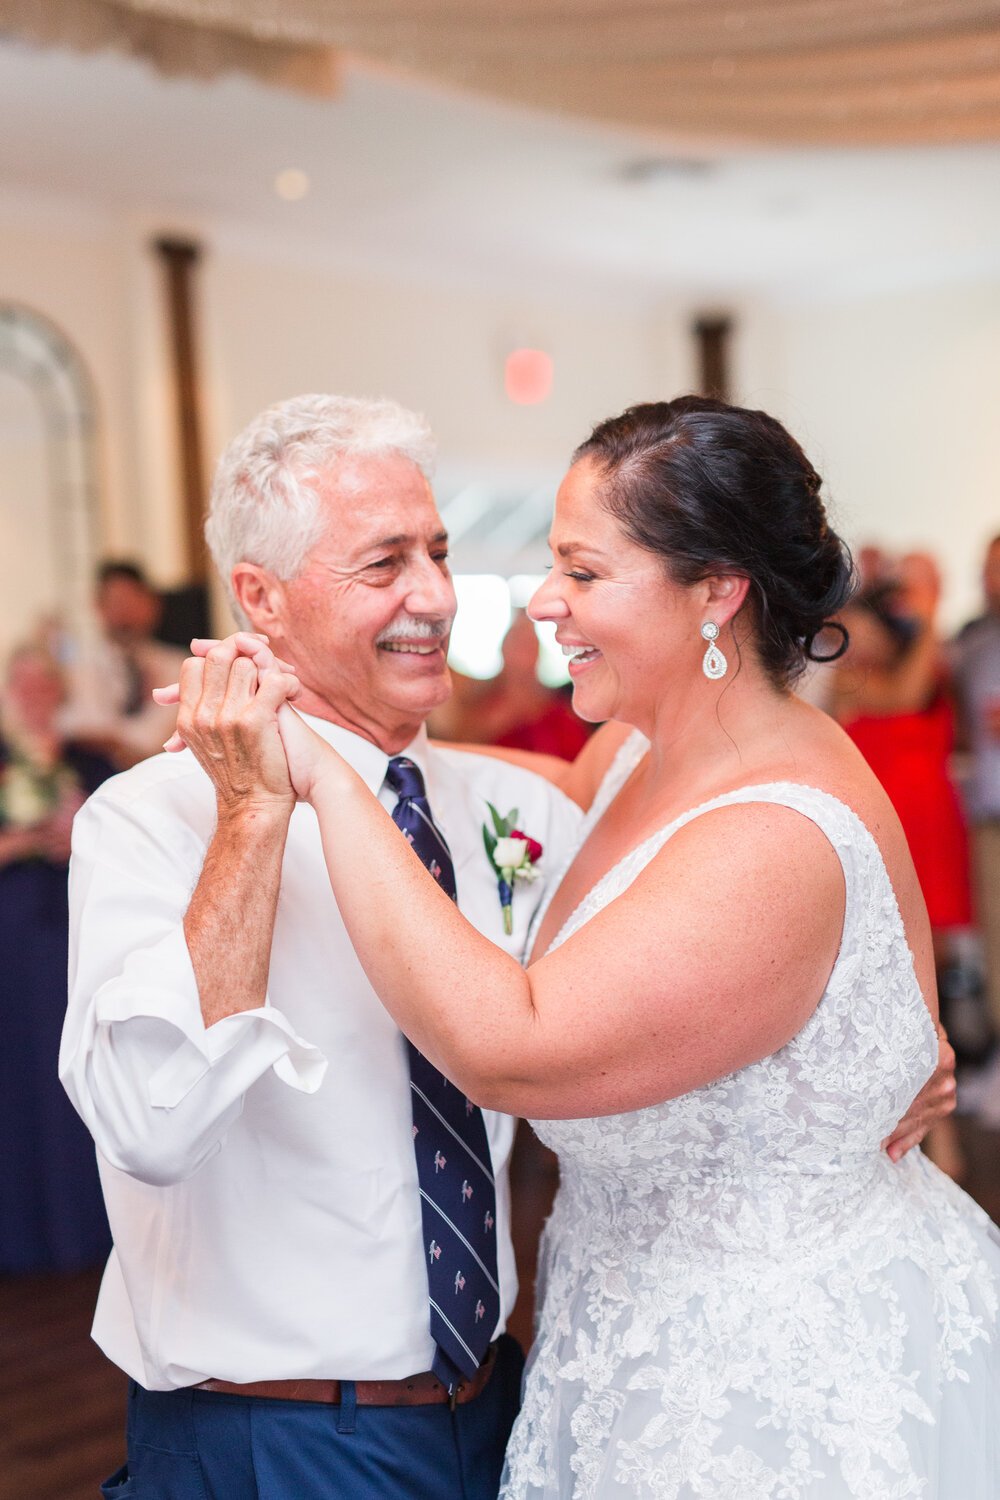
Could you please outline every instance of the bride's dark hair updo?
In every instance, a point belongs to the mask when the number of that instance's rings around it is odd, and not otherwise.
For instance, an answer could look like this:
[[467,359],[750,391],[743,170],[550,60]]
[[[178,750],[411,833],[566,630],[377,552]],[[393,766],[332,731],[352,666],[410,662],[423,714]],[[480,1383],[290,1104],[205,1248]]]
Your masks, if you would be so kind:
[[634,542],[662,558],[671,579],[688,586],[715,574],[738,574],[751,580],[748,598],[759,659],[774,681],[787,686],[803,671],[807,661],[835,660],[847,646],[845,631],[835,650],[821,655],[814,646],[853,591],[855,576],[850,551],[828,523],[820,496],[821,480],[801,448],[780,423],[764,412],[740,408],[706,398],[690,396],[666,402],[637,405],[598,425],[572,458],[593,463],[607,480],[602,499]]

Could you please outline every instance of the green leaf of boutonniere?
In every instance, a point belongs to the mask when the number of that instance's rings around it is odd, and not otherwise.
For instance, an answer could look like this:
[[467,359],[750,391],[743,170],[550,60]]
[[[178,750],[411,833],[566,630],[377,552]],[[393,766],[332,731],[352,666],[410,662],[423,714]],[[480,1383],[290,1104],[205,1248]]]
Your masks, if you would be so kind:
[[487,803],[490,812],[495,830],[498,837],[504,837],[508,835],[509,831],[508,824],[510,820],[502,817],[492,803]]

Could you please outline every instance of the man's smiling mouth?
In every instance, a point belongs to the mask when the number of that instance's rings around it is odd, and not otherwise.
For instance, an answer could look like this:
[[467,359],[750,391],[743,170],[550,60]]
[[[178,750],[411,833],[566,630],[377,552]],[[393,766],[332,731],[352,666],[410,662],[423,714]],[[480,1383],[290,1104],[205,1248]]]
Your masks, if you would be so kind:
[[431,641],[420,643],[411,643],[395,641],[389,641],[380,643],[379,649],[396,653],[403,654],[431,655],[441,650],[444,644],[442,638]]

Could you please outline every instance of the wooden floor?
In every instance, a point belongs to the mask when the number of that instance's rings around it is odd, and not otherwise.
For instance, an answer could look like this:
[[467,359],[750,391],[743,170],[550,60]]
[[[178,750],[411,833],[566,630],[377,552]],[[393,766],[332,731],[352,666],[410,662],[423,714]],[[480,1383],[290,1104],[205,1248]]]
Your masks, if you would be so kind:
[[[123,1461],[125,1377],[105,1359],[88,1337],[100,1272],[70,1276],[0,1278],[0,1500],[98,1500],[98,1484]],[[534,1252],[540,1227],[547,1213],[556,1184],[554,1160],[527,1131],[521,1131],[512,1168],[516,1249],[522,1290],[510,1327],[525,1346],[530,1341]],[[983,1131],[967,1120],[958,1122],[967,1168],[964,1186],[1000,1223],[1000,1133]]]
[[0,1278],[0,1497],[4,1500],[96,1500],[98,1484],[123,1462],[125,1376],[107,1361],[88,1336],[100,1275],[97,1270],[83,1274]]

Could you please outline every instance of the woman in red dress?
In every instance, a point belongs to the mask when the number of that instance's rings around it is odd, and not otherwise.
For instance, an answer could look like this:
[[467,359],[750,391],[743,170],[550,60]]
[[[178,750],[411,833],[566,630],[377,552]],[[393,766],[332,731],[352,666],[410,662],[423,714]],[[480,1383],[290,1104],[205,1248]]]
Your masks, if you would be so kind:
[[943,655],[934,625],[941,581],[932,558],[913,553],[900,562],[899,582],[863,591],[842,614],[852,642],[835,675],[834,712],[886,790],[904,828],[935,934],[943,941],[945,931],[972,923],[968,841],[961,804],[949,770],[955,722]]
[[[841,614],[851,645],[835,669],[833,711],[885,789],[903,826],[929,915],[939,969],[948,956],[949,933],[973,922],[968,840],[962,806],[949,769],[955,734],[955,718],[944,657],[933,625],[940,593],[940,577],[932,558],[913,553],[900,562],[897,582],[866,587]],[[962,1163],[953,1126],[949,1120],[930,1143],[931,1159],[954,1176],[960,1175]]]

